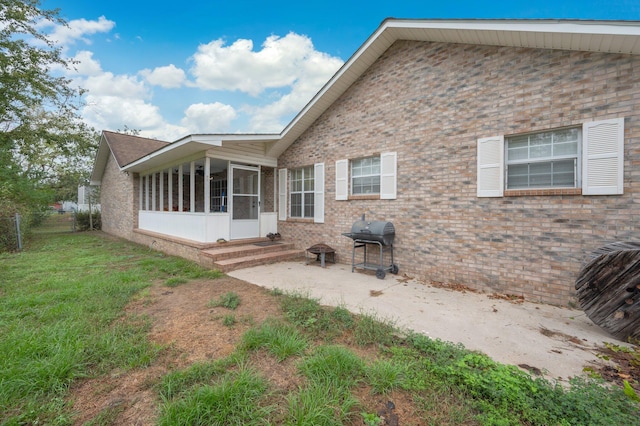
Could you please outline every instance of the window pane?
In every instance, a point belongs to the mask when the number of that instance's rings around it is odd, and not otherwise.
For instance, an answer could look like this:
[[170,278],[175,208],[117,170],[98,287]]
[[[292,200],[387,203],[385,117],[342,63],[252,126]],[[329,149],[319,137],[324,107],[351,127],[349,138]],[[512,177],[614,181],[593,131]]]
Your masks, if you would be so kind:
[[[566,187],[575,187],[577,183],[575,168],[579,165],[578,156],[581,129],[577,128],[570,128],[508,138],[506,139],[507,149],[507,189],[529,188]],[[552,159],[561,157],[568,158],[555,161]]]
[[291,217],[302,217],[302,195],[298,193],[299,194],[291,194],[291,204],[290,202],[291,208],[291,214],[290,212]]
[[567,129],[559,130],[554,132],[554,143],[559,142],[578,142],[580,132],[578,128]]
[[552,133],[548,132],[536,134],[530,136],[530,158],[537,158],[552,157]]
[[553,156],[577,155],[577,150],[578,144],[576,140],[575,142],[555,143],[553,147]]
[[529,187],[547,187],[551,186],[551,162],[547,162],[543,163],[534,163],[529,166]]
[[370,157],[352,161],[352,172],[351,187],[352,194],[378,194],[380,191],[380,171],[381,169],[379,157]]
[[508,167],[508,189],[528,188],[528,164],[521,164],[519,165],[512,165]]
[[309,167],[304,169],[303,174],[304,172],[304,191],[313,191],[314,189],[314,179],[313,168]]
[[574,159],[570,160],[553,162],[553,185],[556,186],[572,187],[575,186],[575,174]]
[[309,194],[305,194],[304,197],[305,201],[304,210],[304,217],[310,218],[314,216],[314,195],[315,194],[311,193]]

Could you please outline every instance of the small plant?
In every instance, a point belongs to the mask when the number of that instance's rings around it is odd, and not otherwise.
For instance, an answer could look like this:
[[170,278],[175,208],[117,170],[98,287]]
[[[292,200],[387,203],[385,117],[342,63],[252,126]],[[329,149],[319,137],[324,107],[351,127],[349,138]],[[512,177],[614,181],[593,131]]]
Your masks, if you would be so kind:
[[221,306],[229,309],[234,310],[239,306],[240,302],[240,298],[236,293],[232,292],[228,292],[220,297],[219,299],[210,301],[208,305],[210,307],[219,307]]
[[378,426],[382,424],[382,420],[377,414],[373,413],[362,412],[361,414],[363,418],[363,420],[366,426]]
[[224,326],[229,327],[233,327],[237,322],[235,315],[231,314],[224,316],[222,322]]
[[284,295],[284,291],[278,288],[274,288],[269,291],[269,293],[273,296],[280,296]]
[[187,280],[181,277],[172,277],[168,279],[167,279],[165,283],[166,286],[171,287],[176,287],[180,285],[184,284],[188,282]]

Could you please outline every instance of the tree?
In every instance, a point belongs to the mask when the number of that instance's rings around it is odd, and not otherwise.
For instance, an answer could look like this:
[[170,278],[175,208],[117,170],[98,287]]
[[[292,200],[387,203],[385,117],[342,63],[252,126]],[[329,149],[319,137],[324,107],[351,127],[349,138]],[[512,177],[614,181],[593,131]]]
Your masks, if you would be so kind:
[[66,25],[55,10],[40,9],[40,0],[0,0],[0,207],[17,212],[36,209],[52,201],[53,189],[72,178],[75,173],[87,173],[87,158],[91,157],[97,146],[97,138],[94,131],[81,122],[78,113],[83,90],[72,87],[70,79],[54,74],[55,70],[68,69],[74,64],[63,56],[62,50],[38,30],[38,24],[44,20]]

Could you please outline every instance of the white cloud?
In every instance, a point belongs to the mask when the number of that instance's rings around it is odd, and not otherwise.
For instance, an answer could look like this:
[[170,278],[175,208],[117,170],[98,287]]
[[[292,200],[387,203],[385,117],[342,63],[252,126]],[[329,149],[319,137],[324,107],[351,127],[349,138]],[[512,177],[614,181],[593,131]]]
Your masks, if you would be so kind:
[[282,96],[276,101],[264,106],[248,109],[251,114],[250,131],[255,132],[280,132],[286,124],[283,120],[289,119],[300,111],[335,73],[343,63],[341,59],[333,57],[321,52],[314,51],[306,59],[297,71],[297,78],[289,93]]
[[172,64],[169,65],[155,68],[154,70],[145,69],[139,72],[150,84],[159,86],[165,88],[178,88],[182,86],[186,80],[186,74],[182,69],[178,68]]
[[82,82],[82,87],[87,90],[88,94],[94,96],[109,96],[130,99],[149,99],[150,93],[144,82],[139,80],[135,76],[121,75],[115,75],[110,72],[105,72],[98,75],[90,76]]
[[100,62],[93,58],[93,52],[84,50],[77,52],[75,56],[71,58],[73,62],[72,67],[77,74],[84,76],[99,76],[102,72]]
[[125,98],[117,96],[111,96],[107,95],[97,96],[90,94],[86,96],[86,104],[82,111],[83,117],[89,124],[97,129],[108,129],[115,130],[119,128],[122,129],[126,124],[129,128],[136,129],[146,129],[158,127],[164,124],[162,117],[157,106],[147,103],[143,100],[138,98]]
[[115,22],[107,19],[103,15],[96,20],[87,20],[83,18],[69,21],[66,27],[50,21],[42,21],[38,26],[43,29],[53,28],[52,32],[48,32],[48,39],[63,46],[73,45],[76,41],[80,40],[86,44],[91,44],[91,40],[87,36],[99,33],[104,33],[108,32],[115,27]]
[[233,107],[218,102],[207,104],[199,103],[190,105],[185,111],[185,116],[180,123],[187,129],[189,133],[224,133],[230,130],[232,121],[237,118],[237,113]]
[[299,79],[305,76],[300,74],[311,63],[329,61],[335,72],[337,68],[334,64],[342,61],[316,51],[311,41],[308,37],[289,32],[285,37],[271,36],[266,39],[260,51],[253,51],[253,41],[244,39],[240,39],[229,46],[225,46],[223,40],[216,40],[204,45],[200,45],[197,52],[192,57],[194,64],[191,71],[195,78],[196,84],[200,89],[221,90],[235,90],[245,92],[255,97],[266,89],[287,87],[292,85]]

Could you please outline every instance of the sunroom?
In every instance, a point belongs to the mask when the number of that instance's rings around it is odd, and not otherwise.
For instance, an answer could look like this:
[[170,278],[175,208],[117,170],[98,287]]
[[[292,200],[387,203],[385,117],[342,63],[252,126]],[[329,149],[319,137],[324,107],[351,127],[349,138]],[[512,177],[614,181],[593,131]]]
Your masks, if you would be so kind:
[[277,232],[276,190],[275,169],[278,160],[265,156],[265,136],[257,140],[239,140],[231,135],[225,138],[215,138],[210,135],[193,135],[168,145],[124,167],[122,171],[138,173],[138,191],[137,195],[138,229],[203,243],[254,238]]

